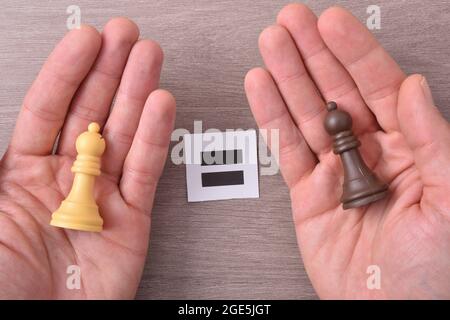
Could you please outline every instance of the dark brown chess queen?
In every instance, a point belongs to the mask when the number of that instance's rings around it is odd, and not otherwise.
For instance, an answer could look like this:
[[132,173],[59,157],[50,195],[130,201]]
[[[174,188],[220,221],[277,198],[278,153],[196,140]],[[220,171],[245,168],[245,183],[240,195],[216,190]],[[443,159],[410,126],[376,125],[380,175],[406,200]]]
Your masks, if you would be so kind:
[[352,129],[352,119],[349,113],[342,110],[338,110],[336,102],[329,102],[327,105],[328,113],[324,123],[326,131],[332,136],[334,141],[333,148],[335,154],[339,154],[341,158],[344,171],[343,193],[341,199],[344,209],[359,207],[363,206],[381,199],[387,195],[388,185],[380,181],[377,177],[367,166],[359,153],[358,148],[361,145],[359,140],[353,134]]

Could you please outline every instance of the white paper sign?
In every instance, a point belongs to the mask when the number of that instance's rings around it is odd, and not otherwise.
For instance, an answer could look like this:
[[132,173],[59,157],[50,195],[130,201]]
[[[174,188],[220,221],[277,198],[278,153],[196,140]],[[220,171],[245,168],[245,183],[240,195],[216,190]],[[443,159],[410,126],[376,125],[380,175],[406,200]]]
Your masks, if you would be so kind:
[[186,167],[186,174],[188,198],[188,202],[230,199],[237,198],[259,198],[257,146],[256,135],[255,130],[248,130],[246,131],[212,132],[197,134],[190,134],[184,135],[184,152]]

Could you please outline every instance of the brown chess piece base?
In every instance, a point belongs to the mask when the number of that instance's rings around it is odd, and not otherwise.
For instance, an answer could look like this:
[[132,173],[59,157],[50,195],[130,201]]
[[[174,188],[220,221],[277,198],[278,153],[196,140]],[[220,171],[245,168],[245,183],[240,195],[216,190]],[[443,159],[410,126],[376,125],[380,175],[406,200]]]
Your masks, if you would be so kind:
[[378,180],[376,176],[371,177],[372,182],[368,183],[371,187],[367,188],[367,186],[364,191],[359,193],[353,193],[349,195],[345,194],[348,189],[348,186],[344,185],[344,192],[343,196],[341,200],[343,204],[343,208],[346,209],[361,207],[377,201],[384,198],[388,193],[388,185],[382,183]]
[[346,209],[361,207],[377,201],[382,199],[388,194],[387,190],[378,193],[366,196],[361,198],[355,199],[349,202],[343,203],[343,208]]

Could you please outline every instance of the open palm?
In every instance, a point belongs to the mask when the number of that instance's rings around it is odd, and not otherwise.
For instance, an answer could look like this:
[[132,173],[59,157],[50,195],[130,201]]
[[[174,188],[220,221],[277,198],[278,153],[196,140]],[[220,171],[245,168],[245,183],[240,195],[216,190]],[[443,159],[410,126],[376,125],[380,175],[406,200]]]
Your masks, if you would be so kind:
[[[157,89],[163,57],[160,47],[151,40],[138,40],[139,31],[135,24],[123,17],[109,21],[101,35],[92,27],[84,26],[68,33],[51,54],[25,98],[10,145],[0,164],[0,298],[133,298],[137,289],[147,253],[150,225],[150,214],[157,182],[164,166],[175,115],[175,101],[168,92]],[[73,177],[70,169],[76,156],[75,139],[93,120],[101,124],[107,147],[102,162],[102,174],[96,181],[96,200],[105,225],[101,233],[82,232],[49,226],[52,212],[56,210],[71,188]],[[81,289],[70,290],[66,285],[68,266],[78,266],[81,273]],[[114,108],[109,109],[115,96]]]
[[[450,298],[450,156],[450,127],[434,106],[430,91],[424,77],[417,75],[407,77],[366,28],[348,12],[340,8],[330,8],[318,19],[305,5],[295,4],[285,7],[279,14],[277,24],[264,30],[260,37],[260,50],[268,71],[260,68],[251,70],[246,78],[246,91],[255,119],[261,128],[280,129],[279,158],[281,171],[290,189],[294,219],[298,241],[306,269],[319,296],[323,298]],[[342,190],[343,173],[339,158],[333,154],[331,141],[323,127],[323,121],[326,114],[325,101],[336,101],[339,107],[349,112],[353,118],[353,130],[362,144],[360,151],[368,166],[385,182],[389,183],[389,197],[368,206],[344,211],[339,201]],[[381,288],[367,287],[368,266],[376,266],[380,272]]]

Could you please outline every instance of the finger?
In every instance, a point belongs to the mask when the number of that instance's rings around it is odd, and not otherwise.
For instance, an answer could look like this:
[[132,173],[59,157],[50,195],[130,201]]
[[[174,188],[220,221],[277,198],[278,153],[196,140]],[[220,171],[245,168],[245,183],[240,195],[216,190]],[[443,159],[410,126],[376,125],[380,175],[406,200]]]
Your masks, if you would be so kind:
[[367,107],[359,92],[357,87],[353,80],[347,71],[343,66],[331,52],[325,44],[321,36],[317,27],[317,17],[305,4],[290,4],[283,8],[278,15],[277,22],[288,30],[292,37],[301,55],[302,59],[309,74],[323,97],[327,101],[334,101],[338,103],[339,107],[345,110],[351,114],[354,120],[354,133],[359,134],[377,130],[378,126],[372,113]]
[[434,104],[432,96],[426,80],[422,75],[414,75],[407,78],[402,85],[400,91],[399,96],[398,117],[400,120],[400,128],[410,146],[414,152],[415,162],[420,171],[422,179],[426,185],[448,185],[450,178],[450,127],[448,123],[442,116]]
[[321,36],[330,50],[344,66],[353,78],[363,98],[376,117],[379,124],[386,131],[398,130],[397,108],[398,92],[401,83],[405,79],[405,75],[397,64],[383,48],[373,36],[369,30],[347,11],[341,8],[335,7],[324,12],[319,19],[318,26]]
[[113,109],[109,117],[105,126],[104,133],[105,138],[109,141],[108,147],[105,153],[104,171],[115,178],[119,178],[122,172],[123,164],[132,143],[144,105],[150,93],[158,87],[160,74],[163,58],[163,54],[161,49],[157,43],[149,40],[141,40],[135,44],[132,50],[125,69]]
[[157,184],[163,170],[168,151],[171,133],[173,129],[175,118],[175,100],[171,94],[164,90],[157,90],[151,93],[145,105],[134,140],[125,161],[124,165],[122,178],[120,184],[121,192],[126,202],[130,205],[141,210],[146,213],[149,213],[152,207]]
[[73,156],[76,154],[75,147],[75,140],[80,133],[84,131],[90,122],[96,122],[103,126],[107,118],[112,101],[118,86],[127,60],[132,47],[139,37],[139,28],[131,21],[124,18],[116,18],[109,21],[106,25],[102,34],[102,47],[96,62],[73,99],[59,140],[58,153]]
[[32,85],[25,98],[16,125],[11,144],[12,148],[18,152],[26,154],[43,155],[51,153],[57,136],[63,124],[69,104],[80,84],[94,63],[101,45],[101,38],[99,34],[93,27],[83,26],[81,28],[70,31],[55,48],[42,68],[37,78]]
[[[250,71],[247,75],[245,81],[245,88],[248,100],[253,114],[260,129],[273,130],[279,130],[279,141],[269,141],[268,145],[274,153],[274,143],[278,143],[279,153],[278,159],[281,171],[288,186],[291,188],[306,175],[313,170],[317,162],[317,160],[306,143],[301,133],[294,123],[272,78],[265,69],[257,68]],[[266,136],[272,136],[269,131]]]
[[323,122],[326,112],[325,105],[317,89],[308,74],[304,66],[299,53],[294,43],[287,30],[283,26],[276,25],[266,28],[261,34],[259,40],[260,50],[264,61],[267,67],[276,83],[293,119],[301,131],[303,136],[313,152],[317,154],[327,151],[329,149],[331,141],[328,135],[323,128]]

